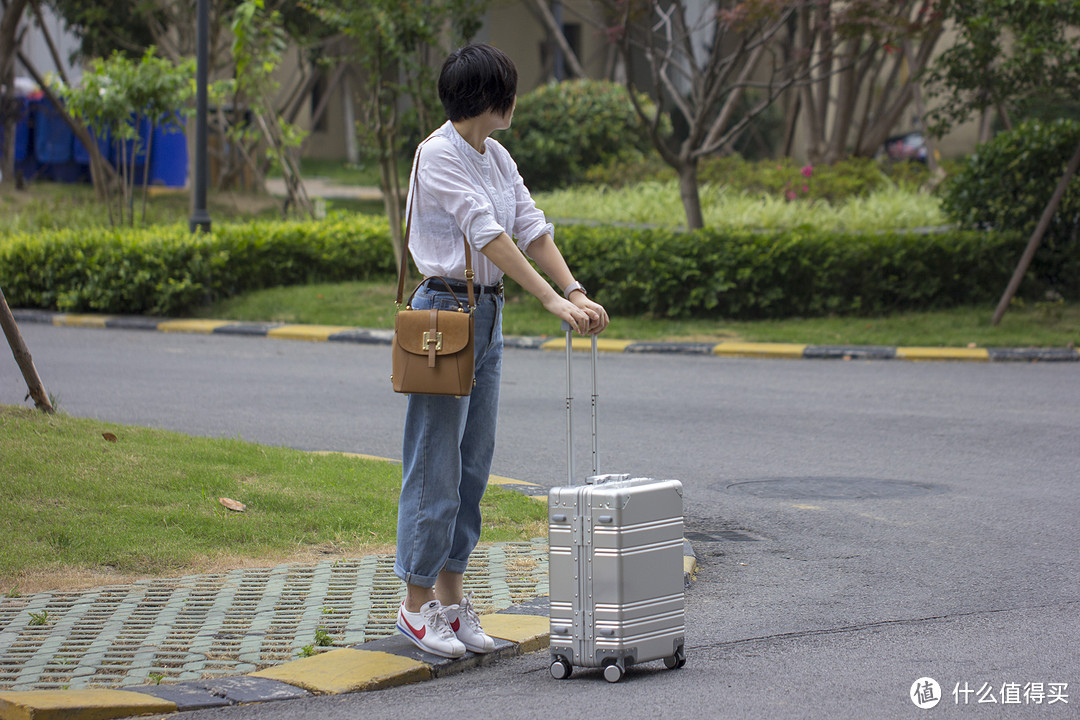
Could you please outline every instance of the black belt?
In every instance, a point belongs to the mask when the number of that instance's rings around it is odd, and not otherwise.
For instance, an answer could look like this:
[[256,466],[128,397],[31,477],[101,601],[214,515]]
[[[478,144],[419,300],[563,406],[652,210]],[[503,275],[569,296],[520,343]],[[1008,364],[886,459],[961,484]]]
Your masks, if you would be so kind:
[[[445,290],[447,286],[455,293],[460,293],[467,294],[468,290],[468,284],[464,281],[438,278],[440,279],[431,278],[424,282],[429,289],[437,291],[441,290]],[[491,285],[474,285],[474,291],[475,295],[491,294],[503,296],[503,283],[499,282]]]

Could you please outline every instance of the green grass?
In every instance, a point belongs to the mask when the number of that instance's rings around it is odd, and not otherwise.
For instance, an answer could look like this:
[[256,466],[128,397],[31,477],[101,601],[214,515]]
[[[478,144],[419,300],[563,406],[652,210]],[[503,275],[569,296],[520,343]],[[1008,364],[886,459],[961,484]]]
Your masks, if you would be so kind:
[[[873,192],[865,197],[855,197],[834,205],[826,202],[800,200],[791,202],[776,196],[735,191],[723,186],[703,184],[699,191],[706,226],[763,229],[783,229],[804,225],[841,231],[868,231],[937,226],[947,223],[937,198],[929,194],[898,187]],[[676,181],[651,181],[619,188],[604,187],[577,187],[535,195],[536,204],[550,217],[577,220],[650,224],[671,227],[685,226],[685,215]]]
[[[110,225],[107,207],[96,201],[93,189],[87,184],[42,183],[33,183],[28,191],[0,191],[0,234],[67,228],[101,227]],[[210,191],[207,200],[208,210],[212,223],[242,222],[254,219],[272,220],[281,218],[282,199],[255,193]],[[169,225],[180,223],[187,225],[191,214],[190,193],[184,190],[153,188],[148,202],[146,225]],[[341,211],[382,215],[385,211],[381,201],[374,202],[344,199],[332,199],[325,202],[328,211]],[[141,226],[141,194],[136,201],[136,225]]]
[[[176,433],[41,413],[23,408],[0,406],[0,565],[0,590],[62,584],[64,578],[82,573],[163,576],[261,561],[278,562],[327,553],[340,555],[390,551],[395,538],[396,506],[401,477],[400,465],[333,454],[316,454],[231,440],[197,438]],[[530,539],[544,534],[545,512],[542,504],[511,491],[492,486],[485,497],[482,542]],[[218,501],[223,496],[246,504],[243,513],[228,511]]]
[[[674,320],[645,317],[614,317],[604,337],[648,341],[718,341],[736,339],[748,341],[832,344],[965,347],[973,343],[982,347],[1059,347],[1080,344],[1080,304],[1037,303],[1010,308],[998,328],[990,325],[994,307],[965,307],[933,312],[907,312],[881,317],[833,317],[754,321],[736,321],[721,319]],[[200,317],[230,320],[286,322],[384,329],[392,328],[396,287],[392,280],[273,288],[244,295],[202,309]],[[538,336],[559,334],[558,322],[533,299],[518,289],[510,288],[504,318],[504,334]]]
[[[302,176],[306,178],[319,177],[341,185],[377,187],[380,185],[380,169],[375,159],[364,159],[356,165],[337,159],[302,158],[300,163]],[[411,168],[412,156],[406,152],[398,161],[398,173],[404,184]],[[280,176],[280,171],[273,171],[269,174]]]

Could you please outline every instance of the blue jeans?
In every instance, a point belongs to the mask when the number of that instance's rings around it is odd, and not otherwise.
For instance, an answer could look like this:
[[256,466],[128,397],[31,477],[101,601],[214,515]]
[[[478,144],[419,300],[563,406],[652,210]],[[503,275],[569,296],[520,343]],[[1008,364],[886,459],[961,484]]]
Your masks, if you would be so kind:
[[[395,574],[406,583],[431,588],[441,570],[464,574],[471,553],[479,539],[481,528],[480,502],[486,488],[494,449],[503,351],[502,320],[503,297],[487,293],[477,296],[475,315],[475,384],[470,396],[460,397],[413,394],[409,395],[403,442],[403,481],[399,504]],[[424,287],[417,291],[410,305],[415,309],[453,309],[457,307],[450,293]]]

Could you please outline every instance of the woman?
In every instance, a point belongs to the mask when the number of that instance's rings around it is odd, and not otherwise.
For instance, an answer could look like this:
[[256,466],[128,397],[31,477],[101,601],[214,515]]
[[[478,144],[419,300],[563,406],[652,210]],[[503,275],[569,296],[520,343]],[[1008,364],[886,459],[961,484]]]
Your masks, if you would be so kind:
[[[451,280],[452,289],[460,295],[466,290],[464,235],[472,250],[476,299],[475,322],[475,386],[467,398],[410,394],[404,432],[403,483],[399,506],[396,573],[407,585],[406,596],[398,611],[397,628],[422,650],[445,657],[459,657],[469,650],[481,654],[494,648],[463,590],[463,574],[481,531],[480,502],[487,484],[494,447],[502,357],[502,280],[504,273],[540,300],[545,308],[581,334],[599,334],[608,324],[608,315],[574,278],[553,240],[553,227],[534,204],[509,153],[489,134],[509,128],[516,104],[517,70],[507,55],[488,45],[471,45],[453,52],[442,66],[437,89],[449,120],[419,146],[410,183],[411,225],[409,249],[417,268],[425,277],[442,276]],[[456,302],[440,281],[424,282],[411,301],[414,309],[455,308]],[[564,293],[556,293],[522,254],[526,253]]]

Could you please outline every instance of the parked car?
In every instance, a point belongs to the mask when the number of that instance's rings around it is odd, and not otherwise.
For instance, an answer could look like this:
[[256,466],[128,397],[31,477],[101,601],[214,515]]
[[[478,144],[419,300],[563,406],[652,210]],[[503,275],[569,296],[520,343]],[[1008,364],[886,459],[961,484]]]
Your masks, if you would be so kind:
[[890,161],[913,160],[925,163],[927,159],[927,149],[922,132],[914,131],[903,135],[899,135],[888,138],[885,143],[884,151]]

